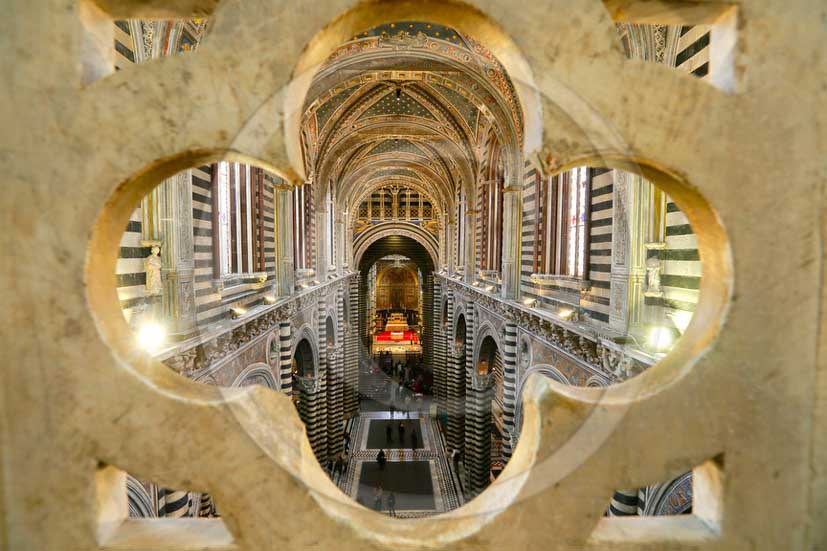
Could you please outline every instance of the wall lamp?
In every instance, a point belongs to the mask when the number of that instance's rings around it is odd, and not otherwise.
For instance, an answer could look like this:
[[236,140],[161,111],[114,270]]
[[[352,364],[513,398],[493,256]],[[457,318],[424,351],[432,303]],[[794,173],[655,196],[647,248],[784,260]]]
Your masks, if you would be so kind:
[[166,330],[162,325],[154,322],[147,322],[140,326],[137,335],[137,341],[140,347],[146,351],[151,353],[157,350],[163,345],[166,340]]

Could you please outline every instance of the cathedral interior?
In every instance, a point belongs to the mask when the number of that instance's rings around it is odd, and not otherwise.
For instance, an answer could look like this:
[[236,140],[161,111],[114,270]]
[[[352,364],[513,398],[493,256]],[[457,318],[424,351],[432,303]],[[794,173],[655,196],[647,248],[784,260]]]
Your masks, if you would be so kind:
[[[8,101],[1,116],[21,134],[3,138],[10,194],[2,202],[13,259],[3,336],[10,354],[0,406],[0,549],[500,549],[827,549],[827,422],[825,188],[824,146],[827,57],[815,53],[827,37],[826,12],[816,1],[792,0],[782,13],[774,2],[542,0],[523,6],[509,1],[406,1],[50,0],[34,6],[10,0],[1,8]],[[49,45],[31,42],[44,23],[55,30]]]

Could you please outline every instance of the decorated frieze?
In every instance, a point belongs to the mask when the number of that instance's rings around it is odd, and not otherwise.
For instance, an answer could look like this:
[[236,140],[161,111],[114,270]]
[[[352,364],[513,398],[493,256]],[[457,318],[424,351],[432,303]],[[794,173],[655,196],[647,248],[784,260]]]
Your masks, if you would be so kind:
[[596,328],[589,330],[580,325],[576,327],[572,325],[564,326],[549,318],[516,303],[504,301],[478,289],[451,278],[440,276],[443,280],[443,284],[456,293],[458,301],[475,304],[478,308],[483,308],[529,332],[543,339],[559,350],[572,356],[616,380],[626,379],[646,369],[649,365],[624,353],[623,348],[613,343],[612,339],[613,335],[603,334]]
[[243,321],[206,341],[194,343],[188,341],[182,344],[179,349],[164,352],[161,362],[179,373],[188,376],[205,369],[231,355],[258,337],[278,329],[279,321],[292,319],[300,312],[315,306],[321,301],[331,300],[339,286],[347,286],[350,278],[355,277],[355,273],[345,276],[314,288],[269,307],[253,318]]

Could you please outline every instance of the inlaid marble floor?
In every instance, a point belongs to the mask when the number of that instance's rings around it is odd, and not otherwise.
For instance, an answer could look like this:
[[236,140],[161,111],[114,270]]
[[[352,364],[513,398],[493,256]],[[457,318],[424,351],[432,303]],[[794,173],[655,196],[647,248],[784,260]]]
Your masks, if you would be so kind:
[[[393,419],[388,411],[374,411],[362,413],[350,422],[351,448],[348,464],[344,475],[338,477],[337,483],[344,492],[367,507],[374,508],[377,495],[376,487],[382,487],[381,511],[388,511],[387,497],[392,491],[395,497],[397,516],[411,518],[431,515],[455,509],[463,504],[460,488],[449,466],[443,439],[436,420],[427,415],[411,413],[409,418],[397,412]],[[377,464],[376,457],[380,449],[384,449],[387,457],[387,463],[382,471]],[[404,441],[400,445],[398,427],[400,422],[404,423]],[[417,434],[416,448],[412,448],[411,433],[414,429]],[[391,426],[391,438],[388,442],[386,426]]]

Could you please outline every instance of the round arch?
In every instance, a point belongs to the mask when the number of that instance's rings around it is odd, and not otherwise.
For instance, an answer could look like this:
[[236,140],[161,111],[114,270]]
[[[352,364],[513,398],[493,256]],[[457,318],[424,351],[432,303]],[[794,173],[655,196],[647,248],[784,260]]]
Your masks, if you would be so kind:
[[[456,319],[456,323],[454,325],[454,336],[453,334],[454,343],[460,344],[458,343],[462,342],[463,344],[467,342],[467,324],[465,314],[464,312],[460,312],[459,314],[455,314]],[[460,335],[463,340],[460,341]]]
[[480,326],[478,331],[475,335],[475,340],[476,342],[473,359],[473,364],[475,369],[479,362],[482,349],[486,337],[490,337],[496,347],[496,351],[501,354],[503,349],[501,344],[499,332],[495,328],[492,323],[488,321],[484,321]]
[[306,338],[303,338],[298,341],[294,354],[293,352],[292,360],[297,370],[297,376],[301,378],[308,378],[308,365],[312,372],[311,377],[316,377],[318,374],[318,363],[315,350],[314,350],[310,341]]
[[354,265],[359,267],[365,254],[370,247],[381,240],[390,236],[399,236],[408,238],[416,242],[423,247],[430,257],[431,262],[434,267],[439,265],[438,244],[435,237],[414,224],[396,223],[378,224],[359,235],[354,244]]
[[315,332],[311,329],[309,325],[305,324],[297,333],[293,341],[291,348],[291,359],[294,359],[302,341],[306,341],[309,347],[313,362],[315,376],[317,373],[319,362],[319,354],[317,344],[317,338]]
[[235,387],[251,386],[256,384],[264,386],[273,390],[279,390],[279,385],[268,364],[264,363],[255,363],[245,368],[236,378],[230,386]]
[[330,309],[327,313],[327,316],[325,320],[325,333],[326,345],[328,349],[332,346],[336,347],[337,341],[337,330],[336,317],[335,312],[331,312]]
[[157,517],[157,504],[156,500],[144,486],[136,479],[130,475],[127,475],[126,480],[127,499],[129,518],[153,518]]

